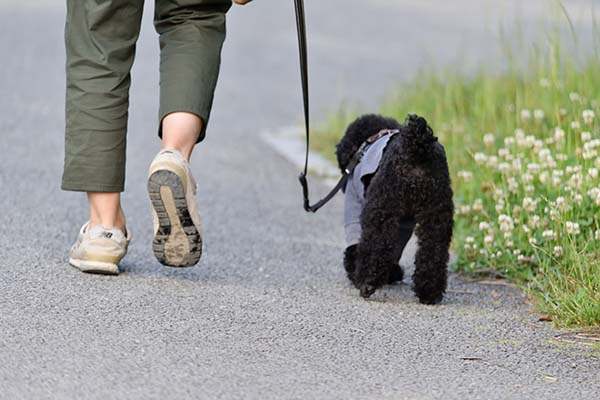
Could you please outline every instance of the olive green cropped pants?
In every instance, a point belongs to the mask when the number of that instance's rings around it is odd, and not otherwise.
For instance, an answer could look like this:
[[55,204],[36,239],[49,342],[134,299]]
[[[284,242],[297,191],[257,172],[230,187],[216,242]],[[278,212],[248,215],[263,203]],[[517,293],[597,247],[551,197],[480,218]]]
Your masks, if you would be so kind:
[[[126,142],[130,80],[130,72],[134,59],[136,42],[139,36],[144,0],[67,0],[67,13],[65,36],[67,62],[65,157],[62,190],[80,191],[119,192],[124,191]],[[225,37],[225,14],[231,6],[231,0],[155,0],[155,28],[159,35],[160,50],[160,88],[159,137],[162,118],[171,112],[189,112],[200,116],[207,126],[219,71],[221,50]],[[200,141],[205,133],[201,132]]]

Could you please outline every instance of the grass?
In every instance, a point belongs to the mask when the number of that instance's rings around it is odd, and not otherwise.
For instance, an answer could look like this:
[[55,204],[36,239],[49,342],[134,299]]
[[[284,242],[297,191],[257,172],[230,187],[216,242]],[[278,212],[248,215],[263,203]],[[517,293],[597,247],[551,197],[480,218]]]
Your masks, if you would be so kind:
[[[524,53],[524,40],[505,38],[503,59],[508,61],[502,70],[483,67],[473,75],[454,69],[421,71],[415,79],[403,85],[380,106],[380,113],[403,119],[410,112],[427,117],[448,152],[457,211],[453,248],[458,256],[456,270],[475,274],[487,270],[523,285],[535,299],[538,311],[551,315],[558,326],[600,326],[600,223],[598,217],[600,208],[600,124],[595,116],[600,116],[600,58],[597,53],[581,55],[577,48],[579,40],[573,32],[568,36],[556,25],[543,28],[539,39]],[[332,159],[334,147],[347,125],[360,113],[346,107],[332,115],[317,132],[314,148]],[[593,44],[597,43],[598,29],[594,29]],[[565,12],[564,17],[573,26]]]

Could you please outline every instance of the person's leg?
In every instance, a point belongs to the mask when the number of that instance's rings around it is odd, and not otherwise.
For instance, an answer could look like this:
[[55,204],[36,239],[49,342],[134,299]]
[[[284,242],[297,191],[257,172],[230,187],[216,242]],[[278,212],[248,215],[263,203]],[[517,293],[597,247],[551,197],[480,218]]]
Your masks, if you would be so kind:
[[176,112],[166,115],[162,122],[162,149],[175,149],[182,153],[188,162],[193,148],[197,142],[200,134],[204,125],[201,118],[194,114],[187,112]]
[[124,190],[126,134],[128,113],[128,96],[130,84],[130,71],[133,61],[143,8],[143,0],[68,0],[65,39],[67,59],[66,69],[67,75],[65,157],[62,189],[88,192],[91,225],[116,226],[124,230],[125,222],[118,194]]
[[160,58],[160,90],[159,135],[163,140],[163,148],[173,145],[184,151],[204,139],[219,73],[222,47],[225,39],[225,14],[231,6],[231,0],[182,0],[166,1],[156,0],[155,17],[155,27],[160,36],[159,41],[161,51]]
[[124,215],[120,203],[120,192],[124,190],[125,170],[125,152],[130,76],[143,10],[143,0],[67,0],[67,17],[65,30],[66,64],[66,118],[64,171],[61,185],[63,190],[88,192],[90,223],[83,226],[77,241],[71,250],[69,260],[72,265],[85,272],[117,274],[119,270],[117,264],[125,256],[130,237],[126,232]]
[[225,36],[225,14],[231,5],[231,0],[174,0],[169,2],[156,0],[155,27],[160,36],[161,55],[160,74],[160,90],[159,135],[162,139],[162,149],[149,167],[148,190],[154,213],[154,228],[153,251],[158,260],[164,265],[182,267],[195,265],[201,257],[202,243],[200,217],[196,203],[196,185],[189,166],[189,158],[194,146],[204,138],[219,72],[221,51]]
[[120,203],[120,192],[88,192],[87,195],[90,215],[89,220],[91,226],[97,226],[114,227],[119,229],[124,232],[126,231],[126,223],[125,216]]

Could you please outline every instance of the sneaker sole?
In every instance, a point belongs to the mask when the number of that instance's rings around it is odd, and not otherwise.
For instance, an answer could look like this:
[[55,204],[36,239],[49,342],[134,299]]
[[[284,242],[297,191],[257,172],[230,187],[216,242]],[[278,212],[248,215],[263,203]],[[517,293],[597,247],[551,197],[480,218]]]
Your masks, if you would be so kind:
[[155,257],[164,265],[174,267],[189,267],[197,264],[202,254],[202,239],[199,230],[194,223],[190,215],[185,194],[183,182],[176,173],[165,169],[161,169],[152,173],[148,179],[147,187],[151,202],[159,221],[158,230],[154,237],[152,246]]
[[107,275],[118,275],[120,271],[117,265],[112,263],[96,261],[84,260],[69,258],[70,265],[85,273]]

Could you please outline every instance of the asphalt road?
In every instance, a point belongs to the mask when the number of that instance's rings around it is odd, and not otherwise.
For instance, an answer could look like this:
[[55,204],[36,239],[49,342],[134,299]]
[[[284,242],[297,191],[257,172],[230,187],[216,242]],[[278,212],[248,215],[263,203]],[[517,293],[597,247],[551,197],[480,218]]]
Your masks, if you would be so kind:
[[[134,238],[119,278],[83,275],[66,264],[66,253],[86,215],[83,195],[59,191],[63,151],[63,2],[0,0],[0,134],[3,139],[0,180],[0,399],[446,399],[596,399],[600,392],[600,360],[589,347],[557,344],[558,331],[539,321],[521,293],[507,286],[466,282],[453,276],[445,303],[435,307],[418,305],[407,284],[386,288],[370,301],[361,300],[345,279],[341,263],[343,240],[340,198],[314,216],[302,212],[296,170],[258,139],[262,131],[298,123],[301,118],[296,45],[291,1],[257,0],[251,5],[231,12],[220,82],[208,138],[194,156],[193,168],[199,182],[199,200],[204,219],[206,250],[199,267],[177,271],[160,266],[151,253],[151,215],[145,191],[145,170],[159,147],[156,131],[158,50],[148,8],[133,75],[125,209]],[[313,102],[316,120],[343,101],[360,104],[368,111],[392,84],[411,78],[421,65],[461,61],[468,69],[482,60],[493,61],[496,22],[515,9],[474,0],[442,1],[327,0],[308,4]],[[530,25],[540,20],[539,1],[528,1],[520,13]],[[567,4],[581,10],[580,1]]]

